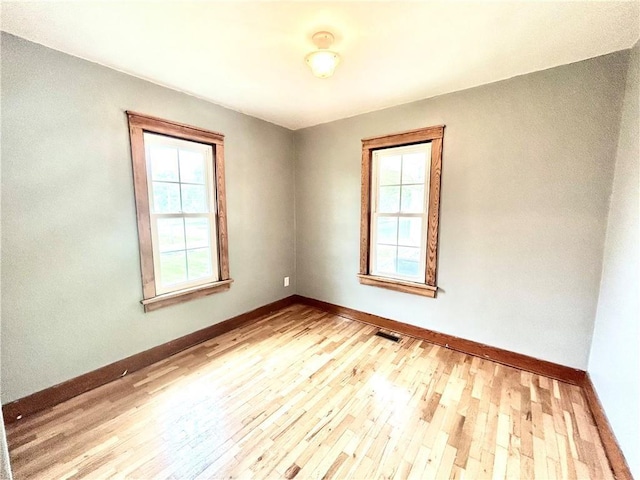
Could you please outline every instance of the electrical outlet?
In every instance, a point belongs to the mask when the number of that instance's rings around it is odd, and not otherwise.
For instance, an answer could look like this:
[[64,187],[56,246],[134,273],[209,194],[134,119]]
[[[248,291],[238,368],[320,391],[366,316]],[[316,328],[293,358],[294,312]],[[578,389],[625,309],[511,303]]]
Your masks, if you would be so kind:
[[287,277],[284,277],[284,287],[288,287],[290,283],[290,279],[287,275]]

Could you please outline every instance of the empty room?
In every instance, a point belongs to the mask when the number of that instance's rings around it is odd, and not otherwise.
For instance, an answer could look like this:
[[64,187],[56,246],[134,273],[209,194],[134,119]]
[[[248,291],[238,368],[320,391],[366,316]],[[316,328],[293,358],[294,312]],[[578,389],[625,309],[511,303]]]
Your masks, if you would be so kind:
[[1,189],[0,470],[2,479],[584,479],[640,479],[640,2],[636,1],[281,1],[9,1],[1,0]]

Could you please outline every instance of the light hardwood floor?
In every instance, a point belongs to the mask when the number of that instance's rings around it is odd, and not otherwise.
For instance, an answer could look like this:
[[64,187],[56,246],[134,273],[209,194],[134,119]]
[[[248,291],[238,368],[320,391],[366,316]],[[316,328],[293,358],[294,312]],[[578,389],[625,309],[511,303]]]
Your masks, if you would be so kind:
[[396,343],[374,335],[378,329],[297,304],[59,405],[8,426],[8,439],[15,478],[192,478],[355,478],[362,479],[385,478],[407,479],[488,478],[613,478],[599,437],[580,388],[407,337]]

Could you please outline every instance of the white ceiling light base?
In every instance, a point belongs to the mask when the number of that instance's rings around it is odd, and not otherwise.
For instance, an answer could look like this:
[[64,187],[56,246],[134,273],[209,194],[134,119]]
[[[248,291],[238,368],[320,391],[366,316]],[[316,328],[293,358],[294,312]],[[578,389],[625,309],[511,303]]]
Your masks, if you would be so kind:
[[334,71],[340,60],[339,54],[328,49],[334,43],[334,37],[330,32],[322,31],[313,35],[312,39],[318,50],[309,54],[304,58],[307,63],[316,77],[323,78],[327,78],[333,75]]

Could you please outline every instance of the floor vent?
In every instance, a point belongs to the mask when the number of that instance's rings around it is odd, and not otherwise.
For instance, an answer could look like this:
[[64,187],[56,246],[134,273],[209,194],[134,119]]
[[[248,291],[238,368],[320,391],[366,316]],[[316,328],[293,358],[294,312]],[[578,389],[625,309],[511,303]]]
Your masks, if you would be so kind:
[[395,342],[399,342],[400,338],[400,337],[394,335],[389,333],[381,332],[383,331],[378,331],[375,335],[392,341]]

